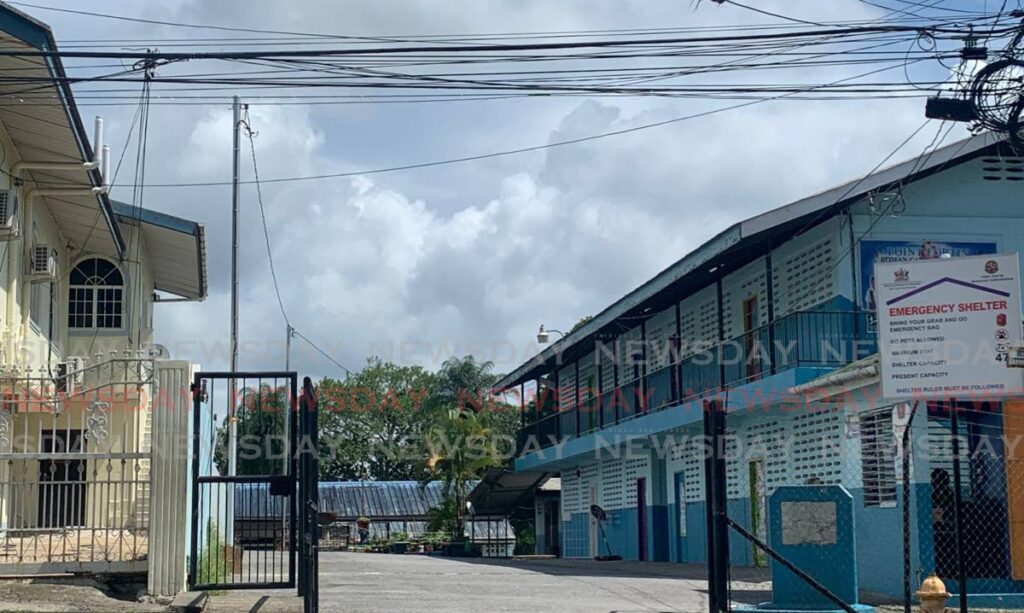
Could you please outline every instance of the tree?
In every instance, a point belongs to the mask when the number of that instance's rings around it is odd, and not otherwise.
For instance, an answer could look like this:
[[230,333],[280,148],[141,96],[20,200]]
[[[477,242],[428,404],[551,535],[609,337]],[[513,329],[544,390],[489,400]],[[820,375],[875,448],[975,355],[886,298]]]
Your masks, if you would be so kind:
[[430,472],[425,480],[439,479],[443,482],[442,491],[442,506],[431,510],[431,526],[450,529],[454,540],[461,541],[464,535],[462,518],[470,482],[480,478],[486,469],[502,465],[504,459],[489,423],[491,414],[486,412],[475,412],[454,407],[449,409],[443,418],[437,420],[426,439],[427,466]]
[[[235,411],[236,435],[236,475],[271,475],[282,474],[286,471],[285,456],[287,430],[285,424],[289,405],[288,398],[289,392],[284,386],[278,387],[263,385],[258,388],[244,388],[239,390],[238,402]],[[228,419],[217,429],[217,444],[213,454],[220,475],[228,475]]]
[[426,472],[421,441],[431,421],[426,414],[426,399],[435,386],[437,377],[419,366],[401,366],[370,357],[362,370],[343,381],[324,379],[319,383],[320,415],[320,477],[325,480],[420,480]]
[[493,393],[493,388],[500,377],[493,372],[493,363],[486,361],[477,361],[471,354],[461,358],[452,358],[444,362],[436,374],[437,381],[429,402],[430,410],[444,421],[451,409],[464,410],[487,414],[487,425],[499,450],[504,452],[507,461],[511,462],[514,443],[520,423],[520,407],[506,402],[504,398]]

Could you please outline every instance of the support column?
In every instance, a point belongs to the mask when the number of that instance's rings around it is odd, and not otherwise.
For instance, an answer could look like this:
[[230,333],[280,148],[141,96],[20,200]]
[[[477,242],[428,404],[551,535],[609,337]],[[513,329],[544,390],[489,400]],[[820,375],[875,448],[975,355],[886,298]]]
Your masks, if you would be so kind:
[[716,296],[718,320],[718,333],[719,345],[717,354],[719,365],[719,387],[724,389],[725,383],[725,367],[722,352],[722,343],[725,339],[725,316],[724,312],[722,279],[720,277],[716,282]]
[[191,535],[189,528],[190,509],[197,502],[190,500],[190,417],[192,409],[190,388],[193,365],[186,361],[168,361],[156,360],[155,365],[155,386],[152,403],[152,441],[150,455],[150,520],[147,591],[152,596],[172,596],[186,589],[186,558]]
[[775,317],[772,255],[770,247],[765,257],[766,293],[766,310],[768,326],[767,333],[767,340],[768,344],[767,353],[767,357],[769,361],[769,372],[774,374],[776,371],[775,348]]

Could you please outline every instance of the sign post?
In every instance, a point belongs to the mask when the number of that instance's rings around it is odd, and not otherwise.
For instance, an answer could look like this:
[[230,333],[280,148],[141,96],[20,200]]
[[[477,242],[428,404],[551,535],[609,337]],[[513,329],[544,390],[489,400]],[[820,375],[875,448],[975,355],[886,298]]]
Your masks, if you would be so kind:
[[967,613],[967,600],[961,479],[961,455],[956,398],[993,399],[1022,394],[1024,375],[1021,370],[1007,367],[1011,348],[1022,342],[1019,256],[1014,253],[897,262],[877,263],[874,269],[874,296],[876,301],[882,396],[892,400],[941,398],[950,404],[957,573],[961,612]]
[[1020,394],[1024,375],[1020,370],[1007,368],[1006,361],[1010,347],[1022,341],[1019,263],[1017,253],[877,264],[875,272],[882,393],[886,399],[997,397]]

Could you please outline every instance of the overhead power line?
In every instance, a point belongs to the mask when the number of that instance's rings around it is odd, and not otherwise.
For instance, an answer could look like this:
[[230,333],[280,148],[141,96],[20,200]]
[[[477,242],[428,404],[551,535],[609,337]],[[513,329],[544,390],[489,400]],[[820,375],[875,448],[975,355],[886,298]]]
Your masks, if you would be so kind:
[[[208,24],[176,22],[56,7],[16,1],[9,4],[48,11],[89,17],[165,26],[170,27],[256,34],[265,34],[307,39],[318,42],[331,39],[354,41],[398,41],[451,40],[472,41],[517,38],[534,38],[571,37],[601,35],[607,36],[643,33],[697,31],[736,31],[777,27],[792,27],[787,24],[751,24],[724,26],[705,26],[611,29],[561,30],[530,32],[498,32],[463,34],[450,33],[434,34],[394,34],[375,36],[356,36],[352,35],[289,31]],[[130,42],[151,44],[158,41],[150,39],[114,39],[109,42],[121,43]],[[830,21],[831,25],[856,25],[872,22],[867,20]],[[237,38],[225,39],[215,39],[219,43],[242,40]],[[950,9],[942,9],[967,15],[970,11]],[[264,41],[266,37],[249,37],[248,41]],[[194,39],[178,39],[178,42],[190,42]],[[978,11],[973,14],[982,17],[984,12]],[[919,16],[911,16],[912,20],[923,19]],[[83,42],[74,40],[70,42]]]
[[[941,34],[963,36],[971,34],[971,29],[955,25],[910,26],[904,25],[871,25],[842,28],[827,28],[782,32],[768,32],[723,36],[708,36],[628,39],[624,40],[596,40],[540,43],[505,43],[472,45],[462,44],[406,45],[298,50],[206,51],[174,52],[106,51],[58,51],[1,49],[0,56],[55,58],[101,58],[131,60],[170,61],[182,61],[208,59],[225,59],[322,58],[373,55],[436,53],[467,53],[541,51],[660,46],[688,44],[788,40],[812,37],[833,36],[847,36],[876,33],[918,33],[925,31],[933,35]],[[1016,26],[997,30],[996,34],[1005,34],[1016,31]]]
[[[291,177],[263,179],[261,183],[286,183],[352,177],[386,173],[462,163],[512,155],[577,144],[669,125],[781,99],[791,96],[793,92],[787,92],[772,97],[762,98],[663,120],[596,134],[537,145],[475,155],[423,162],[373,169]],[[185,183],[148,183],[148,189],[159,188],[204,187],[230,185],[232,182],[218,181]],[[846,81],[862,78],[895,68],[891,66],[835,81],[828,85],[836,85]],[[252,181],[242,181],[242,183],[252,183]]]
[[331,356],[310,339],[294,328],[292,328],[292,333],[306,342],[324,357],[336,366],[342,370],[348,375],[353,375],[353,372],[347,368]]

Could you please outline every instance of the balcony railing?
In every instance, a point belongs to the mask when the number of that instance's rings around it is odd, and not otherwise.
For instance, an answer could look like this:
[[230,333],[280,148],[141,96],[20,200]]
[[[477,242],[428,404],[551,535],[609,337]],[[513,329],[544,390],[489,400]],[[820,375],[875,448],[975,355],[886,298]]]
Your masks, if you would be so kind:
[[756,381],[772,374],[801,366],[839,367],[877,352],[875,334],[870,325],[869,313],[862,311],[804,311],[790,314],[734,338],[716,344],[706,349],[677,356],[670,365],[646,374],[641,378],[602,393],[595,390],[579,389],[566,409],[559,410],[558,394],[549,389],[554,401],[549,409],[522,429],[518,438],[520,452],[545,447],[678,404],[683,401],[719,390]]

